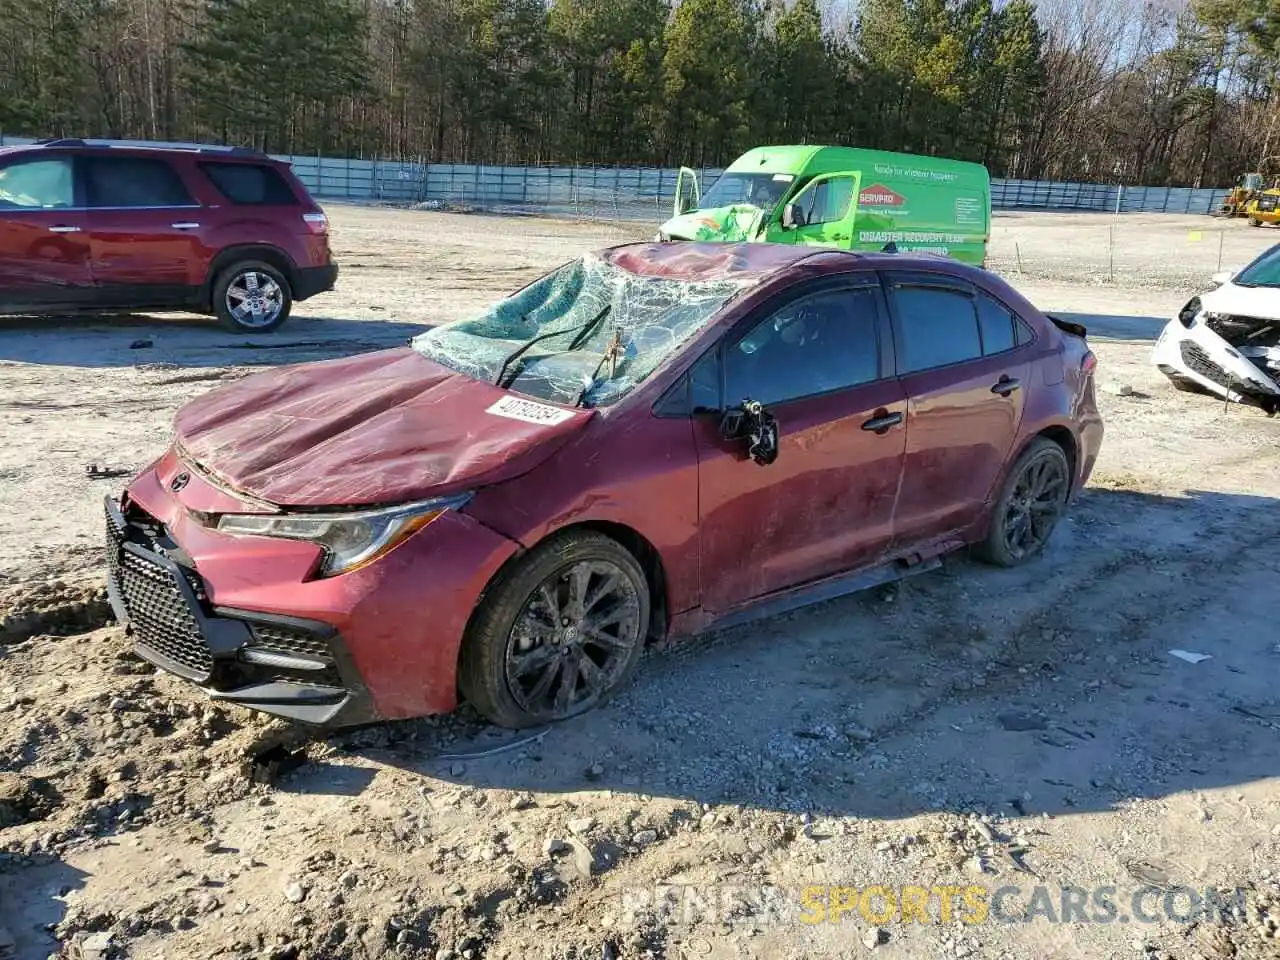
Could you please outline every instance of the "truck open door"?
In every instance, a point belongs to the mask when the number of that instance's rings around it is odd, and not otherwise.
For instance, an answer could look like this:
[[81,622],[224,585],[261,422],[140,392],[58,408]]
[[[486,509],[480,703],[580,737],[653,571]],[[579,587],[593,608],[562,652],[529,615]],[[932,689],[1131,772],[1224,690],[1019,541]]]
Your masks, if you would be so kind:
[[779,220],[770,224],[766,239],[771,242],[777,242],[850,249],[854,241],[861,180],[861,173],[856,171],[844,171],[817,176],[783,207]]
[[696,208],[700,201],[700,189],[697,173],[689,167],[681,167],[678,172],[673,207],[673,216],[678,217]]

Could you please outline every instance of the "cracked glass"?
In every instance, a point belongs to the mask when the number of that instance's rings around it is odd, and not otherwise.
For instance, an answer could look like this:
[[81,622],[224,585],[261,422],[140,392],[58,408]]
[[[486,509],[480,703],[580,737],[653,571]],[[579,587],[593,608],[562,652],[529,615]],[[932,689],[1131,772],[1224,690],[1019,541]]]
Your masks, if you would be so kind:
[[[604,406],[617,401],[645,379],[713,318],[730,299],[754,282],[746,279],[687,280],[634,274],[593,254],[574,260],[487,309],[478,316],[443,325],[414,338],[410,345],[425,357],[473,378],[495,383],[507,362],[503,385],[517,394],[569,405]],[[542,338],[514,360],[507,360],[534,338]]]

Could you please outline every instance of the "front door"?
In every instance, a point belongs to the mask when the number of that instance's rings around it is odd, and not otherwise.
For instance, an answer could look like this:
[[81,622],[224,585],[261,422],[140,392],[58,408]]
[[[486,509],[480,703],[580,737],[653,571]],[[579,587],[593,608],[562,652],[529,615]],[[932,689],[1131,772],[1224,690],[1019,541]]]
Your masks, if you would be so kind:
[[0,311],[8,312],[83,305],[91,301],[93,292],[85,214],[76,199],[74,160],[70,156],[48,155],[23,155],[0,165]]
[[[857,172],[842,172],[817,176],[805,186],[776,214],[768,232],[767,241],[849,249],[852,244],[857,213],[861,175]],[[788,224],[788,210],[794,220]]]
[[1021,420],[1030,370],[1029,329],[995,299],[957,279],[904,273],[888,275],[899,375],[908,399],[906,460],[895,522],[897,548],[951,536],[977,520],[1003,474]]
[[875,278],[794,293],[730,335],[691,371],[695,407],[724,410],[749,399],[761,402],[776,417],[781,432],[776,461],[763,467],[746,458],[743,441],[721,439],[717,414],[694,416],[699,458],[700,522],[704,609],[716,615],[759,597],[878,561],[891,541],[893,513],[905,450],[903,386],[889,374],[886,352],[888,332],[881,289]]
[[93,273],[104,303],[140,307],[151,305],[172,307],[195,297],[211,254],[201,244],[201,210],[176,170],[164,159],[148,157],[91,155],[84,159]]

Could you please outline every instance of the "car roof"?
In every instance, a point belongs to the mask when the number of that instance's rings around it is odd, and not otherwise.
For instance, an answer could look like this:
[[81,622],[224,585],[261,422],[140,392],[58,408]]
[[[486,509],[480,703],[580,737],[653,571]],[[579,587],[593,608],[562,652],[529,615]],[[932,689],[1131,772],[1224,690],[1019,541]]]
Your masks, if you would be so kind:
[[180,154],[229,160],[274,161],[267,154],[252,148],[226,146],[189,142],[178,142],[84,138],[54,138],[0,148],[0,154],[9,153],[55,151],[69,151],[118,152],[129,155],[143,155],[159,153]]
[[972,269],[952,258],[933,254],[894,253],[872,254],[788,244],[740,242],[648,242],[623,245],[602,252],[605,260],[632,274],[690,281],[743,280],[761,281],[794,272],[811,276],[847,272],[856,267],[862,269],[921,269],[966,277]]

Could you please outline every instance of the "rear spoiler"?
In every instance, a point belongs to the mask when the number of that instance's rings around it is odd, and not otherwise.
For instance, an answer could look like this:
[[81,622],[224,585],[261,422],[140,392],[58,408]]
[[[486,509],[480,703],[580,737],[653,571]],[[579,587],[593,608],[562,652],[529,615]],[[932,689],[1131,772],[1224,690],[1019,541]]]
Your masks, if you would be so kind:
[[1062,331],[1073,335],[1082,339],[1087,339],[1087,330],[1083,325],[1065,320],[1053,314],[1046,314],[1049,320]]

